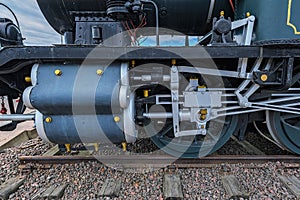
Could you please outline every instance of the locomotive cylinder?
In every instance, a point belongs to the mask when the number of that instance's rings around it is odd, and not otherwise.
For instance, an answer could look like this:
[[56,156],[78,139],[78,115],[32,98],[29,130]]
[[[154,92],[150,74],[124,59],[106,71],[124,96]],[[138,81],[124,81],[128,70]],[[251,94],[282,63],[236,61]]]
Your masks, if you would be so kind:
[[[33,86],[26,89],[23,96],[23,99],[27,107],[35,108],[37,111],[35,118],[37,130],[41,138],[47,141],[60,144],[67,144],[97,142],[110,142],[114,143],[129,142],[134,142],[136,138],[136,131],[134,128],[134,122],[132,116],[135,111],[132,103],[128,98],[128,103],[121,107],[119,100],[121,72],[125,65],[121,68],[121,63],[113,63],[108,66],[94,65],[95,66],[86,65],[82,66],[78,65],[53,65],[49,64],[37,65],[33,67],[31,75]],[[134,97],[130,99],[134,102]],[[126,119],[126,125],[123,123]],[[97,73],[101,70],[102,73]]]

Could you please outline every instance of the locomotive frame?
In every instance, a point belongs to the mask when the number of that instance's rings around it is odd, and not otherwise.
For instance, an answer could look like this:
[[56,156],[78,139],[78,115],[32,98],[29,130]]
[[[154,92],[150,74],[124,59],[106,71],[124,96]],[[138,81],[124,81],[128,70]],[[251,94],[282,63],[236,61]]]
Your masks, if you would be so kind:
[[[91,22],[92,35],[80,40],[80,44],[74,44],[69,41],[79,41],[80,35],[71,36],[69,31],[65,31],[66,41],[71,44],[39,47],[29,46],[5,46],[0,51],[0,77],[1,85],[0,96],[8,96],[10,108],[12,115],[0,115],[0,120],[13,120],[12,124],[0,127],[1,131],[14,129],[18,122],[35,119],[39,135],[47,141],[64,144],[69,143],[100,141],[112,141],[113,143],[134,142],[141,131],[151,132],[150,136],[156,145],[170,154],[180,157],[200,157],[211,153],[222,147],[233,133],[242,140],[248,123],[266,120],[268,128],[276,144],[284,149],[300,154],[299,119],[300,111],[299,106],[300,90],[299,81],[300,43],[298,39],[286,40],[269,40],[252,43],[255,24],[255,17],[248,13],[245,18],[231,22],[230,18],[226,19],[223,11],[212,23],[212,29],[199,43],[206,42],[207,38],[211,38],[209,45],[190,47],[142,47],[122,46],[129,38],[117,36],[121,41],[121,46],[110,47],[88,43],[95,40],[102,43],[99,30],[103,27],[108,27],[110,23],[119,28],[119,22],[128,12],[118,8],[113,14],[117,13],[116,20],[106,19],[98,17],[100,29]],[[75,95],[78,101],[74,104],[74,93],[60,84],[65,84],[75,88],[74,77],[81,70],[80,66],[91,69],[87,74],[94,72],[95,77],[87,77],[96,80],[95,92],[89,93],[82,91]],[[77,131],[93,120],[100,123],[100,129],[94,128],[86,129],[93,133],[89,135]],[[158,132],[154,126],[144,130],[153,121],[158,124],[163,118],[165,122]],[[24,115],[24,102],[27,107],[37,108],[37,113]],[[161,105],[166,112],[150,112],[149,107]],[[23,101],[21,100],[17,109],[13,108],[12,100],[20,97],[23,93]],[[87,110],[91,107],[95,107],[94,113],[81,110],[73,114],[74,105],[77,109],[83,107]],[[84,98],[77,97],[87,93],[87,98],[91,98],[95,104],[86,105]],[[79,26],[91,23],[79,17],[76,22]],[[48,87],[49,82],[53,84],[53,92]],[[31,75],[29,83],[23,80]],[[233,39],[230,34],[237,29]],[[149,64],[148,68],[137,68]],[[135,0],[133,6],[140,6]],[[80,15],[90,15],[86,13],[76,13]],[[216,125],[221,120],[221,128]],[[68,123],[72,128],[64,127]],[[100,13],[90,13],[96,16]],[[213,63],[212,67],[206,63]],[[219,86],[218,81],[223,82]],[[90,115],[96,115],[95,119]]]

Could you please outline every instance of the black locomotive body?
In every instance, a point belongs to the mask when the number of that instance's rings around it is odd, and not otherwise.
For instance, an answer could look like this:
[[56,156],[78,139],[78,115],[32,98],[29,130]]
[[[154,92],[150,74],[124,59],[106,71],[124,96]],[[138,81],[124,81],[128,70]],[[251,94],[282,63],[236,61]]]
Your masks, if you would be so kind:
[[[265,122],[274,142],[282,148],[300,155],[300,70],[299,66],[300,46],[298,26],[300,22],[293,14],[300,10],[300,3],[290,0],[252,0],[227,0],[221,1],[207,0],[37,0],[42,12],[51,26],[64,37],[64,44],[49,46],[23,46],[21,33],[17,26],[9,19],[0,19],[0,96],[7,96],[11,113],[7,114],[3,104],[0,120],[10,120],[14,122],[0,128],[1,132],[14,129],[17,123],[27,120],[34,120],[38,133],[44,140],[54,143],[62,144],[110,142],[116,144],[124,142],[133,143],[142,135],[149,137],[161,149],[172,155],[180,157],[200,157],[213,153],[225,144],[233,134],[243,139],[248,123]],[[161,46],[165,35],[179,35],[185,38],[185,46]],[[192,36],[197,36],[199,40],[196,45],[191,46],[188,39]],[[34,114],[23,114],[26,107],[36,110]],[[13,99],[21,98],[18,107],[14,108]]]

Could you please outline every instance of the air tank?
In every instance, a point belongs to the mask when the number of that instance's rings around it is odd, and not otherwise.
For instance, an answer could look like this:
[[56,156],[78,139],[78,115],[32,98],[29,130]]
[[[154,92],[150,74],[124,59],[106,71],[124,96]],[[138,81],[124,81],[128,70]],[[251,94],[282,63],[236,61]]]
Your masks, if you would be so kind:
[[[233,12],[228,0],[221,1],[211,0],[152,0],[157,5],[159,16],[158,18],[160,27],[176,31],[188,35],[203,35],[211,29],[211,24],[213,17],[219,16],[220,11],[225,11],[225,17],[233,17]],[[63,34],[68,31],[74,31],[75,29],[74,17],[73,15],[80,12],[97,12],[98,14],[107,13],[106,0],[57,0],[53,1],[45,0],[37,0],[37,1],[42,12],[49,23],[58,33]],[[150,3],[144,3],[144,11],[147,15],[147,27],[155,27],[156,22],[155,7]],[[109,0],[110,5],[112,0]]]

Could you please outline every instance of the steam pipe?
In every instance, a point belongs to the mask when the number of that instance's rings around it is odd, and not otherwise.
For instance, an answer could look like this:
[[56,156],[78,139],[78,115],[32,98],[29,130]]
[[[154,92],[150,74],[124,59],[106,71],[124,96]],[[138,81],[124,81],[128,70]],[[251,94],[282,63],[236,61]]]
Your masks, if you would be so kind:
[[156,44],[158,47],[160,42],[159,39],[159,10],[157,5],[154,1],[150,0],[141,0],[141,2],[146,3],[150,3],[155,7],[156,19]]

